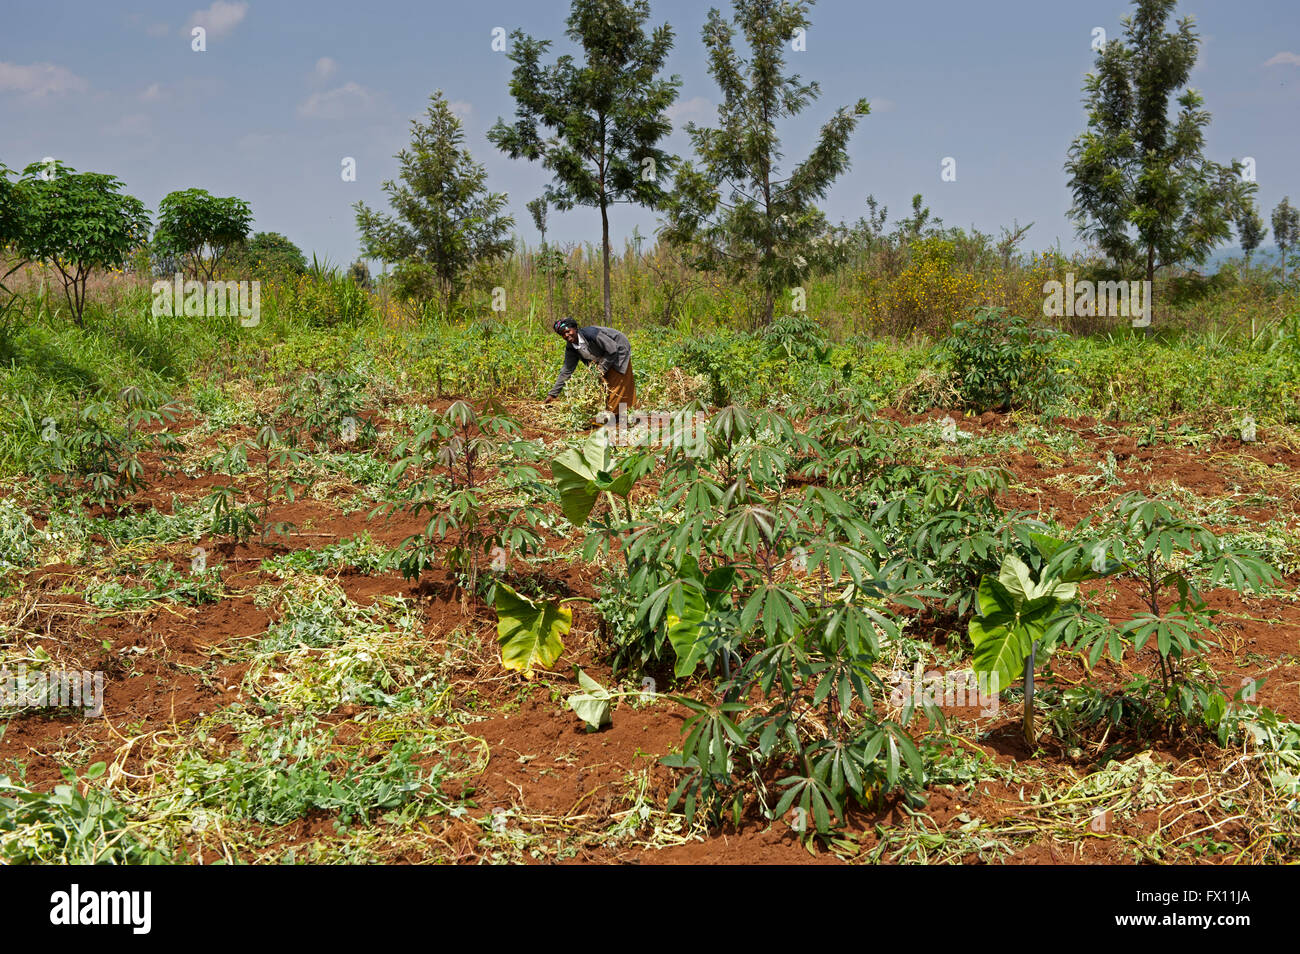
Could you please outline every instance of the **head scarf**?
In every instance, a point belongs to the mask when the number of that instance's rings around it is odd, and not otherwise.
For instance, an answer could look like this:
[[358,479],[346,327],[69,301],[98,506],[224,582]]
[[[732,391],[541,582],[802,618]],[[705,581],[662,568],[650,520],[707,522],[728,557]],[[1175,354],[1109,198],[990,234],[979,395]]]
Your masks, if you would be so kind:
[[577,323],[572,317],[564,317],[555,321],[553,325],[553,330],[558,334],[562,334],[567,328],[577,328]]

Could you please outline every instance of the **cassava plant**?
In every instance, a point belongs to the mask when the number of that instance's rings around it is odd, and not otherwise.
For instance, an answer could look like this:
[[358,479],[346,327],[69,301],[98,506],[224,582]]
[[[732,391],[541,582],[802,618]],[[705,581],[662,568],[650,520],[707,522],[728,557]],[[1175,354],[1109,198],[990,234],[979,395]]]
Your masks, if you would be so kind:
[[399,566],[407,579],[417,579],[426,569],[439,563],[438,546],[450,543],[445,559],[462,576],[462,605],[467,607],[468,594],[477,590],[482,568],[495,547],[501,555],[533,553],[542,543],[539,527],[545,515],[537,501],[548,493],[531,461],[536,461],[536,446],[521,439],[518,424],[502,414],[479,414],[471,405],[457,400],[442,413],[430,416],[411,437],[399,443],[388,480],[395,485],[407,479],[396,499],[376,509],[429,515],[423,532],[406,537],[399,549]]

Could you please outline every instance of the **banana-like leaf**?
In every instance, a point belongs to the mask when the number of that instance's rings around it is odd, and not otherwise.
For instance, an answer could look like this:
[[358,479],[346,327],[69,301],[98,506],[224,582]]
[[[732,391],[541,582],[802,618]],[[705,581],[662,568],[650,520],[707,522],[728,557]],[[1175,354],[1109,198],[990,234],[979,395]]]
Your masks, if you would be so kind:
[[537,603],[519,594],[504,583],[497,583],[495,605],[498,617],[498,639],[501,649],[503,666],[524,673],[538,666],[549,670],[563,650],[562,636],[569,632],[572,622],[572,611],[557,602]]
[[713,570],[704,580],[699,579],[698,567],[693,558],[687,557],[683,562],[683,576],[694,577],[692,584],[683,587],[683,607],[680,615],[672,614],[667,615],[668,637],[676,655],[675,674],[680,677],[690,674],[702,659],[707,648],[706,635],[709,626],[720,613],[737,572],[731,567],[720,567]]
[[567,701],[570,708],[592,729],[598,729],[612,721],[610,712],[612,696],[609,691],[592,679],[583,670],[577,669],[577,676],[579,683],[585,691],[572,694]]
[[601,488],[598,483],[598,475],[610,466],[610,453],[607,434],[603,428],[598,428],[587,440],[581,448],[571,448],[564,451],[551,461],[551,469],[560,493],[562,509],[567,519],[576,526],[584,524],[598,498]]
[[1051,652],[1043,636],[1052,617],[1062,605],[1074,599],[1078,585],[1051,577],[1035,581],[1028,567],[1012,554],[1004,558],[998,577],[983,576],[978,590],[977,601],[979,614],[969,622],[969,634],[974,647],[973,660],[975,671],[981,673],[997,673],[999,687],[1007,687],[1022,679],[1026,660],[1037,640],[1044,651]]
[[1028,566],[1013,554],[1009,554],[1004,558],[997,581],[1018,601],[1030,602],[1045,596],[1051,596],[1062,602],[1067,602],[1073,599],[1077,591],[1077,584],[1064,582],[1052,577],[1035,582]]
[[648,460],[635,461],[633,466],[614,475],[610,470],[614,463],[607,431],[600,427],[587,440],[581,448],[569,448],[551,461],[551,470],[560,493],[562,509],[570,523],[579,526],[585,523],[601,492],[606,491],[627,499],[636,480],[649,469],[652,462]]

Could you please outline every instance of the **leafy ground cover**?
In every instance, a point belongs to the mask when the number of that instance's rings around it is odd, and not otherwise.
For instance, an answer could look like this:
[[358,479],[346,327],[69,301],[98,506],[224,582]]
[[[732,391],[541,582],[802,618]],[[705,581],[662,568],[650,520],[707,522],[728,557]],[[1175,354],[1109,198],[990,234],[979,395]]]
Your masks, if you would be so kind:
[[[126,395],[131,425],[115,429],[93,414],[59,421],[64,440],[0,504],[1,660],[10,672],[103,671],[103,715],[11,703],[0,714],[0,853],[6,860],[333,861],[1279,862],[1297,858],[1300,757],[1300,527],[1295,520],[1300,437],[1285,419],[1263,417],[1250,438],[1230,415],[1071,415],[1059,395],[1045,409],[972,412],[953,383],[951,404],[916,412],[906,393],[875,401],[862,363],[839,375],[830,349],[808,363],[827,385],[808,388],[796,367],[780,401],[716,404],[709,372],[647,361],[647,393],[703,430],[679,441],[666,423],[653,444],[619,447],[574,426],[599,393],[575,379],[569,406],[444,392],[409,373],[282,372],[256,384],[234,373],[178,395]],[[769,347],[805,347],[795,333]]]

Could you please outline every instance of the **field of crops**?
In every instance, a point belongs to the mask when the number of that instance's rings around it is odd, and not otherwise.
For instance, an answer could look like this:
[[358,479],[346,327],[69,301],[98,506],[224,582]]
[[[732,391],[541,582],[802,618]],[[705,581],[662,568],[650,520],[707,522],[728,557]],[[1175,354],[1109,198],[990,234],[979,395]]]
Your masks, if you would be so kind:
[[[10,678],[0,728],[0,857],[7,861],[760,862],[1285,862],[1300,859],[1300,523],[1300,435],[1286,417],[1286,387],[1242,413],[1192,408],[1173,375],[1152,388],[1125,386],[1180,350],[1161,341],[1056,342],[1048,363],[1068,370],[1072,347],[1117,370],[1108,389],[1064,380],[1040,408],[969,413],[970,384],[946,376],[940,350],[828,345],[808,322],[785,320],[763,334],[634,332],[642,407],[659,412],[624,432],[587,428],[603,397],[598,382],[576,375],[560,405],[540,403],[560,354],[548,331],[478,325],[257,330],[261,338],[214,348],[193,382],[166,394],[157,380],[123,386],[50,415],[28,407],[30,441],[6,449],[26,465],[0,503],[0,660]],[[30,693],[57,691],[54,674],[101,672],[102,711],[39,704]],[[1276,352],[1227,349],[1207,359],[1263,368]]]

